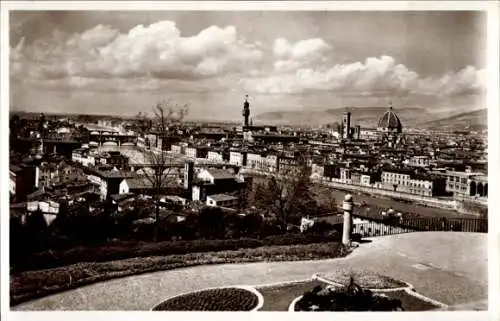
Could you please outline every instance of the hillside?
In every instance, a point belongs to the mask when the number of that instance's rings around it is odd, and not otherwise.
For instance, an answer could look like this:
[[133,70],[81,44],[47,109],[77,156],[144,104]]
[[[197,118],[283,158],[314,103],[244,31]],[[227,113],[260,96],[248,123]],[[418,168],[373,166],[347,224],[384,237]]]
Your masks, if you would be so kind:
[[[331,124],[342,121],[342,116],[345,111],[350,111],[352,114],[352,126],[359,125],[362,127],[376,128],[379,118],[389,109],[386,107],[348,107],[346,108],[339,108],[322,110],[304,111],[276,111],[263,113],[256,116],[255,119],[260,122],[280,124],[297,125],[314,125]],[[432,119],[432,114],[428,113],[425,109],[419,108],[408,108],[395,108],[394,110],[399,116],[403,126],[413,126],[419,123]]]
[[482,130],[487,128],[487,109],[481,109],[470,112],[462,113],[449,117],[429,121],[422,123],[422,127],[423,126],[430,129],[440,129],[463,130]]

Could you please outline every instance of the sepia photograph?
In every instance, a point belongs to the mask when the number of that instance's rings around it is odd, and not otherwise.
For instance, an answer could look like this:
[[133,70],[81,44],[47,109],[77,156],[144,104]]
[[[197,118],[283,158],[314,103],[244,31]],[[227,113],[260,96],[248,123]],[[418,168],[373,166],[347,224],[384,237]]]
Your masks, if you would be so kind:
[[2,308],[12,311],[157,311],[350,312],[436,312],[489,311],[488,204],[492,171],[488,159],[493,140],[488,140],[488,110],[492,108],[487,99],[488,69],[487,10],[472,10],[310,10],[267,10],[264,5],[248,10],[210,8],[126,10],[117,2],[112,10],[56,9],[8,9],[8,43],[2,42],[2,52],[8,51],[8,69],[2,68],[8,82],[8,107],[2,103],[6,136],[2,138],[9,170],[2,206],[2,224],[8,224],[8,236],[2,234],[3,276],[9,299]]

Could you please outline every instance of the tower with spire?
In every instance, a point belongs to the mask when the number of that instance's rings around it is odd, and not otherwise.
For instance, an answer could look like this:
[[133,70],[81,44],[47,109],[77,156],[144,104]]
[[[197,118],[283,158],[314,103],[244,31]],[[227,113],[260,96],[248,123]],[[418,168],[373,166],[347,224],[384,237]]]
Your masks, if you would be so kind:
[[248,95],[245,95],[245,101],[243,105],[242,115],[244,118],[244,127],[248,127],[249,125],[250,106],[250,105],[248,101]]

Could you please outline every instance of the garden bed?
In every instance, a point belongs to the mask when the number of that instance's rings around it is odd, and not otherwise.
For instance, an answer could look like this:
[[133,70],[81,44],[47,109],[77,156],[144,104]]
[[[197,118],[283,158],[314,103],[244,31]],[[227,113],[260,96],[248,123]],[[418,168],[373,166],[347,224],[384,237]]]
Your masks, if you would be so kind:
[[[356,273],[360,277],[355,282],[353,276],[349,277],[349,281],[348,285],[343,285],[342,275],[336,282],[330,281],[328,286],[318,286],[310,288],[290,303],[289,311],[425,311],[443,307],[443,305],[420,295],[413,291],[409,284],[383,276],[365,273]],[[325,279],[318,277],[319,280],[325,281]]]
[[166,300],[153,308],[153,311],[250,311],[254,309],[258,306],[259,300],[256,294],[248,290],[241,288],[220,288],[218,289],[211,289],[180,295]]
[[332,305],[327,308],[326,309],[316,302],[305,302],[303,297],[296,301],[294,308],[294,311],[368,311],[411,311],[415,312],[420,311],[427,311],[442,308],[442,306],[433,303],[411,294],[411,291],[401,290],[395,290],[397,291],[385,292],[382,294],[374,294],[378,302],[365,309],[357,309],[352,306],[338,304],[340,305]]
[[240,263],[266,261],[292,261],[334,258],[346,255],[341,244],[336,242],[318,244],[298,245],[270,246],[253,249],[244,249],[233,251],[224,251],[161,256],[142,257],[105,262],[85,262],[52,269],[24,272],[11,276],[10,285],[10,302],[11,306],[37,298],[94,283],[137,274],[201,265],[212,264]]
[[259,287],[257,289],[262,295],[264,298],[264,303],[260,311],[288,311],[290,303],[297,297],[301,295],[305,292],[317,286],[323,286],[326,284],[320,281],[312,280],[314,281],[297,282],[279,285]]
[[409,293],[405,290],[396,291],[390,292],[385,293],[388,297],[400,300],[405,311],[426,311],[441,308],[441,306],[436,305],[431,302],[426,301],[416,296]]
[[355,279],[357,284],[363,288],[374,290],[379,290],[401,288],[405,288],[409,286],[407,283],[385,276],[374,273],[367,272],[363,271],[354,271],[337,268],[336,270],[324,276],[324,279],[329,281],[334,285],[348,285],[351,276]]

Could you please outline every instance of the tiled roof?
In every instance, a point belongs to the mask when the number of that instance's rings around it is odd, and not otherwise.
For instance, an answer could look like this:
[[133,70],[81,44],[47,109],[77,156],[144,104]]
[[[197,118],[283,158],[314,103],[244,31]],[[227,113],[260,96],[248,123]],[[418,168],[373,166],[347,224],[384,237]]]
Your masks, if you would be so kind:
[[208,172],[213,176],[215,180],[222,179],[234,179],[234,175],[231,173],[225,170],[221,169],[207,169]]
[[130,190],[131,189],[141,189],[152,188],[153,186],[152,182],[150,181],[146,178],[132,178],[130,179],[126,179],[127,184]]
[[135,195],[131,193],[127,193],[125,194],[114,194],[110,196],[114,201],[120,202],[126,199],[131,198]]
[[10,171],[11,171],[15,173],[18,172],[22,171],[22,168],[16,165],[12,164],[11,163],[9,167]]
[[239,198],[230,195],[222,194],[214,194],[216,195],[212,195],[206,196],[218,202],[232,200],[238,199]]
[[130,173],[112,170],[108,171],[96,170],[94,170],[95,174],[102,177],[103,178],[128,178],[133,177],[137,174],[134,173]]

